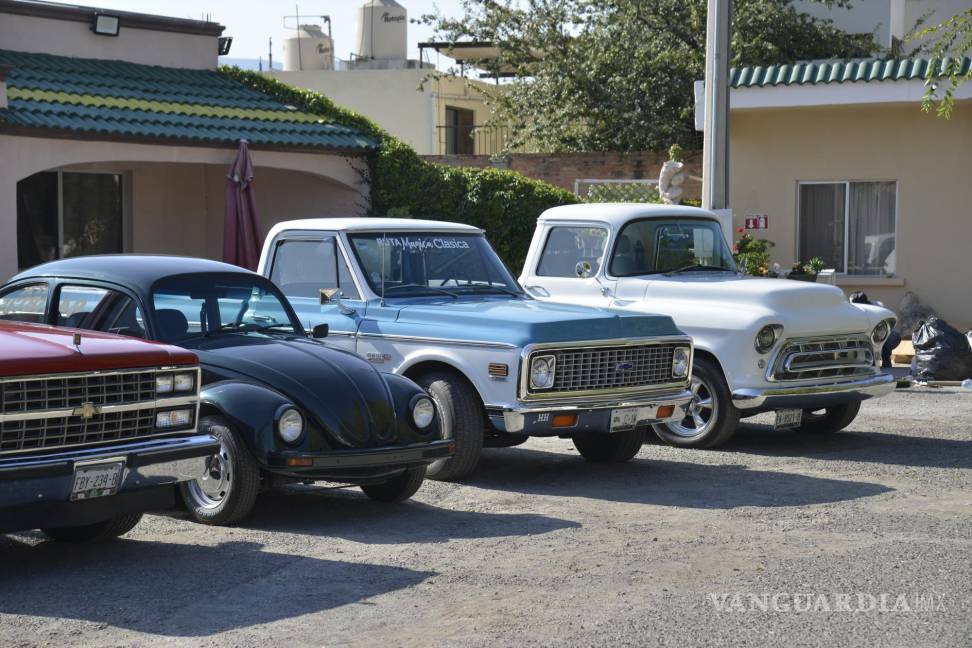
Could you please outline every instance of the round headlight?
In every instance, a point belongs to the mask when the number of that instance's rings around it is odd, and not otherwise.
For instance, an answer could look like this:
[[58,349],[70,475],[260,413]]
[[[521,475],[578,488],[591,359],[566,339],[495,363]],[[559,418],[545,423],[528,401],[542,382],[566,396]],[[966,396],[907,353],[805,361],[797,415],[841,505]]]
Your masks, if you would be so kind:
[[767,325],[760,329],[756,336],[754,345],[756,350],[760,353],[767,353],[773,346],[777,339],[779,327],[774,325]]
[[420,397],[413,402],[412,409],[412,416],[414,424],[420,429],[426,428],[434,422],[435,414],[435,408],[433,402],[428,397]]
[[298,440],[302,433],[304,424],[302,416],[299,411],[293,408],[288,408],[280,417],[278,421],[278,434],[283,441],[288,444],[292,444]]
[[531,364],[531,371],[530,376],[531,386],[538,389],[547,389],[552,387],[554,383],[556,357],[547,355],[534,358]]
[[676,378],[685,378],[689,375],[690,361],[690,356],[689,349],[685,347],[676,347],[673,355],[672,376]]
[[872,336],[873,343],[882,344],[887,339],[890,334],[891,330],[890,326],[887,320],[883,320],[873,329]]

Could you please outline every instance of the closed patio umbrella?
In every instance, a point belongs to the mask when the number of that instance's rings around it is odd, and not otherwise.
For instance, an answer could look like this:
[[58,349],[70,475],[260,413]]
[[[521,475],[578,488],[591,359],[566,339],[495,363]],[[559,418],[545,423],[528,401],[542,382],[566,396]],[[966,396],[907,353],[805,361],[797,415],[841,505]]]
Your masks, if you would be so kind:
[[225,198],[223,261],[256,271],[258,265],[260,250],[260,236],[254,195],[252,186],[253,176],[253,165],[248,149],[247,141],[241,139],[237,154],[227,174]]

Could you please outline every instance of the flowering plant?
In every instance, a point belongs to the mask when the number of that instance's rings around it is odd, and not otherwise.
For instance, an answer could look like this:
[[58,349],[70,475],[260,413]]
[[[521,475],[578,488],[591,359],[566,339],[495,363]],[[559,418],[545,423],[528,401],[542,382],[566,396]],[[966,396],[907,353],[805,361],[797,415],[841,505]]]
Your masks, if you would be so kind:
[[733,257],[740,270],[745,274],[755,276],[777,276],[770,261],[769,249],[774,246],[774,242],[764,239],[755,239],[741,227],[736,229],[740,236],[733,247]]

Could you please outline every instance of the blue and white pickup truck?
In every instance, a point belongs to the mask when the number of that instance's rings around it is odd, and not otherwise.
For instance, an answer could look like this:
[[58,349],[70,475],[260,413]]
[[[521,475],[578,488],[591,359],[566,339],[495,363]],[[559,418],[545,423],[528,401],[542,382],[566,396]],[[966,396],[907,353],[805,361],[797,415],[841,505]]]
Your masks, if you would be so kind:
[[456,456],[430,465],[428,475],[437,479],[458,479],[473,472],[483,447],[516,446],[532,435],[569,437],[583,456],[591,461],[625,461],[638,453],[648,424],[681,420],[692,394],[688,389],[693,349],[691,339],[678,330],[669,316],[623,313],[589,307],[543,303],[526,294],[501,262],[479,228],[438,221],[366,218],[288,221],[274,226],[264,245],[259,271],[280,286],[305,326],[334,345],[359,353],[382,371],[408,376],[430,393],[440,414],[441,435],[455,440]]

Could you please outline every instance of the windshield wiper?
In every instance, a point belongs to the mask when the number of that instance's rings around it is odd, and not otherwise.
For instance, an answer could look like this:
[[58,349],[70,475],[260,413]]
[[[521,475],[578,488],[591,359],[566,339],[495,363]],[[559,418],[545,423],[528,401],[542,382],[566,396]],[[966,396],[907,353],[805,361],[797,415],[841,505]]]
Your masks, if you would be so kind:
[[441,288],[412,283],[408,283],[406,284],[400,284],[393,286],[385,286],[385,293],[391,292],[391,291],[404,288],[418,288],[424,290],[433,291],[457,299],[459,295]]
[[461,286],[465,290],[472,291],[497,292],[513,296],[520,296],[521,293],[505,287],[506,286],[478,285]]
[[292,332],[294,331],[294,327],[292,324],[282,323],[267,324],[269,325],[258,326],[255,328],[247,329],[243,332],[263,332],[275,329],[288,329]]
[[731,269],[721,266],[708,265],[704,264],[692,263],[694,264],[689,264],[676,269],[666,271],[662,273],[668,276],[688,271],[698,270],[709,271],[718,271],[733,272]]

